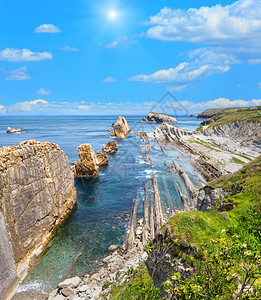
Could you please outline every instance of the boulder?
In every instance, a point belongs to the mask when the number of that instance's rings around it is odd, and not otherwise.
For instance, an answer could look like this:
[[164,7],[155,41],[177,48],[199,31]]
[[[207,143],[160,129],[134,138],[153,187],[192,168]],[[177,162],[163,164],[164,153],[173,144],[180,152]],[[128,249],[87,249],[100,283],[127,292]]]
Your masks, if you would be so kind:
[[23,128],[19,128],[17,129],[9,127],[6,129],[6,133],[19,133],[24,132]]
[[96,156],[90,144],[81,144],[77,149],[79,157],[78,161],[74,163],[71,169],[73,172],[75,177],[94,177],[99,175],[99,167]]
[[101,151],[97,153],[96,156],[97,162],[99,166],[104,166],[109,164],[109,160],[107,154],[103,151]]
[[72,278],[67,279],[62,282],[59,283],[58,287],[61,289],[68,288],[68,287],[72,288],[76,288],[81,282],[81,278],[77,276]]
[[110,137],[111,136],[121,139],[125,139],[128,135],[128,134],[131,130],[127,121],[124,117],[120,116],[119,116],[116,123],[113,123],[112,126],[115,129],[110,133]]
[[177,123],[177,121],[174,117],[161,113],[150,112],[146,117],[142,117],[144,118],[139,122],[146,123]]
[[117,152],[118,148],[116,141],[112,140],[114,141],[111,141],[105,144],[103,150],[106,153],[112,154],[116,152]]

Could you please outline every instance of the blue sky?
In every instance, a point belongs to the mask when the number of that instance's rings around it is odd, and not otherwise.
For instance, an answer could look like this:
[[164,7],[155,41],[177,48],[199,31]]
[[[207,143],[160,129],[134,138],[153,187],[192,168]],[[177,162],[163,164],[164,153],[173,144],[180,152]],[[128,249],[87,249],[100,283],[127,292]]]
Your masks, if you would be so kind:
[[217,1],[156,1],[142,0],[136,1],[114,0],[100,1],[78,0],[71,1],[65,0],[25,1],[13,0],[0,2],[0,114],[6,115],[29,114],[135,114],[146,113],[169,90],[190,113],[199,112],[206,108],[236,106],[261,105],[261,0]]

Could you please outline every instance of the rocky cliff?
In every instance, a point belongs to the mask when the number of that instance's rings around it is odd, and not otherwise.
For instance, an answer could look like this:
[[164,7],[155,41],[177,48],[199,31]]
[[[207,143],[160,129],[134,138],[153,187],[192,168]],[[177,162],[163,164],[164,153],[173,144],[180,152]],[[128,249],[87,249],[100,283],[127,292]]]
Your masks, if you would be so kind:
[[[26,266],[34,253],[47,239],[51,234],[56,225],[62,222],[67,214],[71,211],[76,202],[76,190],[74,186],[74,177],[69,168],[68,159],[64,152],[60,150],[59,146],[48,142],[43,143],[33,140],[23,142],[18,146],[4,147],[0,149],[0,212],[3,217],[4,222],[1,222],[1,231],[5,232],[5,225],[8,238],[12,246],[1,248],[0,252],[0,256],[7,259],[0,260],[0,270],[6,270],[5,264],[11,264],[9,271],[10,276],[6,276],[6,280],[1,281],[2,286],[6,289],[5,285],[15,280],[15,275],[12,270],[14,261],[17,268],[19,264]],[[4,243],[8,246],[8,241]],[[8,248],[12,247],[12,251]]]
[[162,113],[158,113],[150,112],[146,117],[142,117],[144,118],[139,122],[152,123],[177,123],[177,120],[173,117]]

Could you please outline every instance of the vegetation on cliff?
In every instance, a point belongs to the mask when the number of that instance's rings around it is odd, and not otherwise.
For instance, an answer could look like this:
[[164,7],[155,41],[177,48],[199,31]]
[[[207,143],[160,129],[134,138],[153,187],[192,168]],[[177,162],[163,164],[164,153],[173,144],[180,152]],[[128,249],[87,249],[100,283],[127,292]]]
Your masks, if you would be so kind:
[[222,125],[235,122],[244,121],[261,121],[261,106],[258,106],[254,107],[235,108],[217,109],[209,109],[203,112],[199,115],[198,114],[198,118],[204,118],[209,120],[208,124],[210,128],[211,127]]
[[[158,272],[162,263],[166,258],[167,253],[171,258],[171,263],[166,267],[167,279],[159,288],[155,288],[145,269],[136,270],[123,291],[121,284],[113,289],[112,299],[160,299],[164,297],[168,299],[261,299],[261,258],[260,254],[261,238],[261,156],[247,164],[240,170],[232,174],[226,175],[208,184],[214,188],[223,188],[228,191],[236,185],[241,187],[238,194],[228,197],[221,201],[233,202],[235,207],[231,211],[219,212],[214,207],[211,212],[194,211],[184,212],[173,216],[161,229],[161,236],[163,240],[149,243],[146,249],[150,256],[155,268],[152,272],[153,276]],[[179,267],[182,263],[190,272],[189,276]],[[165,277],[159,273],[160,277]]]

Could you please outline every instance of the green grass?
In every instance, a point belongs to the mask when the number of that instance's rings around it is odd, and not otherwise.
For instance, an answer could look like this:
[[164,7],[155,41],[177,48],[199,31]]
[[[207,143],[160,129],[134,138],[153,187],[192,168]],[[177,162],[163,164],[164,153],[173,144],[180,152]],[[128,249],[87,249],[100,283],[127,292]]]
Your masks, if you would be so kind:
[[245,163],[245,162],[235,157],[232,157],[231,162],[234,163],[244,165]]
[[209,127],[212,127],[227,124],[234,122],[241,121],[252,121],[250,122],[257,121],[261,122],[261,109],[259,106],[258,109],[254,110],[247,108],[241,110],[229,111],[225,111],[218,115],[214,117],[214,122],[209,124]]
[[112,291],[110,296],[110,300],[123,300],[142,299],[140,298],[141,292],[141,285],[144,284],[149,285],[151,279],[146,267],[143,263],[137,269],[137,274],[133,276],[127,281],[122,284],[121,285],[116,282],[113,286]]
[[186,142],[199,144],[210,149],[218,151],[221,151],[219,147],[216,143],[212,142],[205,142],[200,140],[194,139],[187,139]]

